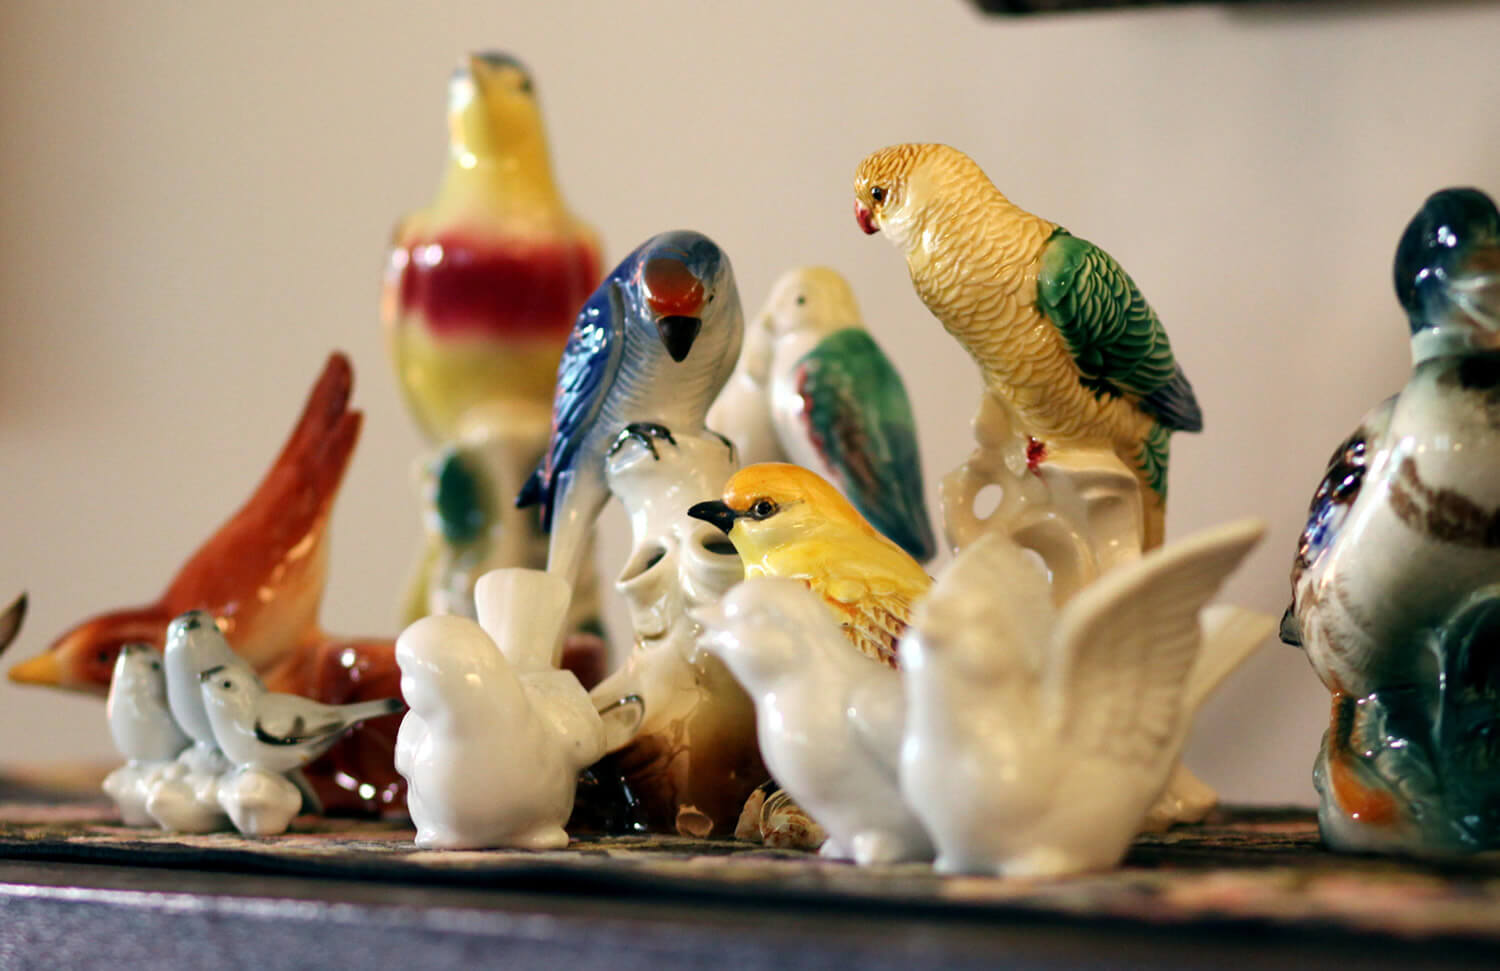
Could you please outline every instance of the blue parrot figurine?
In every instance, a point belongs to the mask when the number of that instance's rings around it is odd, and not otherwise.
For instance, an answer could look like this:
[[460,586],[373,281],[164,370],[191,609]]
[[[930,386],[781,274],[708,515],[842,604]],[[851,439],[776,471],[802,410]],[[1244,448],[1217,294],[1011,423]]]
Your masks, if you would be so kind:
[[1414,367],[1405,389],[1367,415],[1358,431],[1336,451],[1313,501],[1293,568],[1293,601],[1281,626],[1283,639],[1304,648],[1317,674],[1333,694],[1332,720],[1314,771],[1324,841],[1337,849],[1445,855],[1500,847],[1500,441],[1500,212],[1486,195],[1474,189],[1448,189],[1432,195],[1408,226],[1396,251],[1396,292],[1409,318]]
[[540,505],[543,527],[550,532],[548,571],[573,582],[578,570],[582,543],[608,498],[604,463],[613,449],[628,437],[641,441],[655,454],[654,439],[671,440],[674,434],[702,434],[707,410],[727,380],[738,358],[743,334],[743,316],[729,259],[715,243],[696,231],[673,231],[654,236],[636,249],[610,273],[580,312],[558,367],[549,450],[516,499],[518,506]]

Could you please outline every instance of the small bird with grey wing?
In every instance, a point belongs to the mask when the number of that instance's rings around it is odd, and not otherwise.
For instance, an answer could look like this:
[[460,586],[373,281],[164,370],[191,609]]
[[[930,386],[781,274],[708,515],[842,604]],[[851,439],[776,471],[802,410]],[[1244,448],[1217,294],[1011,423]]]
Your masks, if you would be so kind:
[[200,673],[201,696],[219,748],[235,766],[289,774],[317,758],[334,745],[344,733],[367,719],[400,712],[406,706],[396,698],[339,706],[326,705],[304,697],[268,691],[258,677],[241,667],[213,667]]

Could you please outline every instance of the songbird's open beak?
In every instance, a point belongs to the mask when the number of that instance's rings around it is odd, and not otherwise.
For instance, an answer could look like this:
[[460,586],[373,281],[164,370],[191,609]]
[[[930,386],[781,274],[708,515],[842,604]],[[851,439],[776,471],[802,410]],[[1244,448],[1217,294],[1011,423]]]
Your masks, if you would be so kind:
[[872,211],[856,199],[854,206],[854,215],[861,230],[868,235],[879,232],[879,227],[875,222]]
[[701,318],[692,316],[673,315],[660,318],[657,323],[658,332],[663,345],[674,361],[680,363],[687,357],[702,326]]
[[14,683],[52,686],[61,686],[63,679],[63,671],[55,652],[47,651],[11,668],[8,674],[9,679]]
[[687,511],[690,517],[709,523],[728,535],[733,527],[739,514],[722,501],[704,501],[694,505]]

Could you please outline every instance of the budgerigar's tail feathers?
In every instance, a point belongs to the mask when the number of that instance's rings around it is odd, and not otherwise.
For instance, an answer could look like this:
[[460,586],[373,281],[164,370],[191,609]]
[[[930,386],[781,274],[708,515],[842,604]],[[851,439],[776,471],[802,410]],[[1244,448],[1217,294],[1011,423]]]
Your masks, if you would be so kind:
[[1167,383],[1140,400],[1141,409],[1155,418],[1160,424],[1173,431],[1200,432],[1203,427],[1203,416],[1190,383],[1180,365],[1175,367],[1171,378]]

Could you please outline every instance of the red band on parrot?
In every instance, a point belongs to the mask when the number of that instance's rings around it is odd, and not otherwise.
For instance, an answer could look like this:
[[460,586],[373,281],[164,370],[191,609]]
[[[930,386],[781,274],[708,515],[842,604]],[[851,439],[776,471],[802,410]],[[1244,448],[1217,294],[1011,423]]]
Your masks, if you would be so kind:
[[875,224],[872,212],[857,200],[854,204],[854,212],[857,223],[865,234],[876,234],[880,228]]
[[645,288],[648,305],[657,313],[664,316],[676,315],[687,316],[697,316],[704,301],[704,291],[701,283],[680,260],[667,257],[657,257],[647,261],[642,270],[642,280]]
[[504,340],[546,338],[561,341],[569,334],[579,310],[592,293],[601,276],[598,253],[590,242],[561,240],[476,239],[450,233],[436,238],[415,240],[405,247],[405,259],[396,261],[399,308],[404,313],[422,313],[431,332],[445,336],[477,336]]

